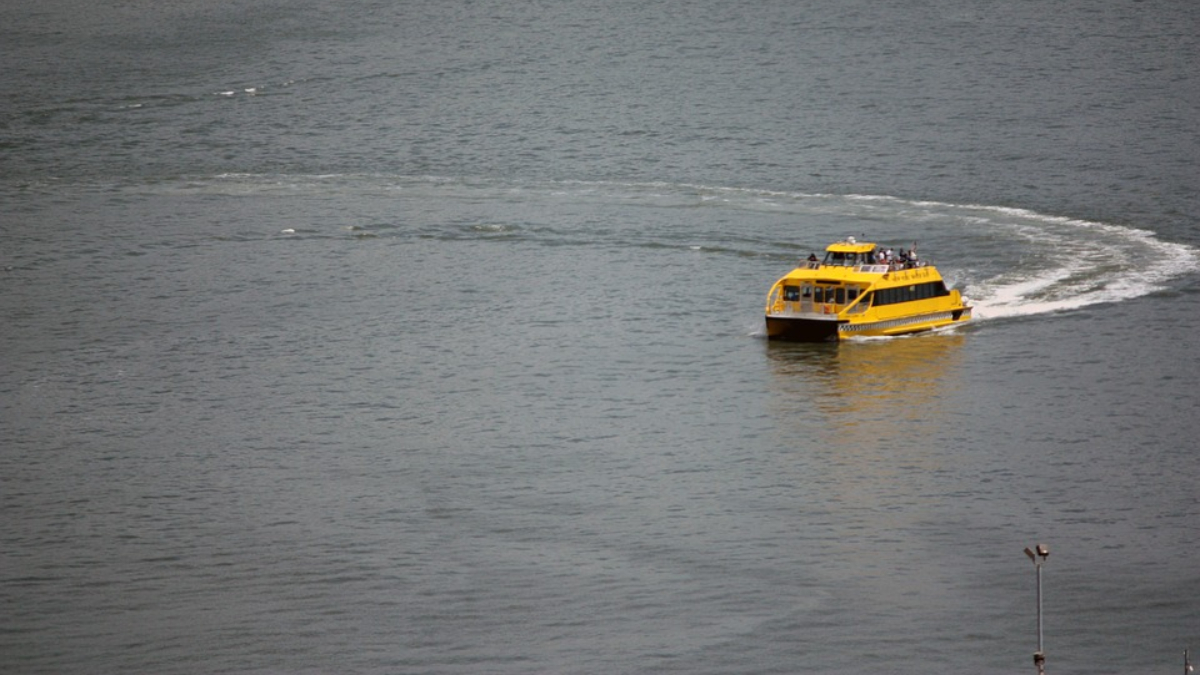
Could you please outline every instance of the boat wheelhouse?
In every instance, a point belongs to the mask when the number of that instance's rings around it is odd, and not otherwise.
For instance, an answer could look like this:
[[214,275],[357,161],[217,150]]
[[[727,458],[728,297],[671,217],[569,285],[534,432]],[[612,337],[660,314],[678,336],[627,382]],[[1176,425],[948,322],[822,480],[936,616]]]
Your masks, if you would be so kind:
[[827,246],[824,259],[810,258],[776,282],[768,293],[766,305],[766,335],[772,339],[812,342],[834,341],[856,336],[892,336],[931,330],[968,321],[971,317],[971,307],[958,290],[948,288],[935,266],[919,259],[914,249],[906,253],[888,255],[873,243],[859,242],[852,238]]

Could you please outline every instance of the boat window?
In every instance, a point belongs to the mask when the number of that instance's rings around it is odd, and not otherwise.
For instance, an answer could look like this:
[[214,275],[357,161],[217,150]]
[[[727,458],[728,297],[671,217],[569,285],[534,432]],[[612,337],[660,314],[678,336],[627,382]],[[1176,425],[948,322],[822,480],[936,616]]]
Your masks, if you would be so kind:
[[783,297],[785,301],[798,301],[800,298],[800,290],[798,286],[785,285],[783,288]]
[[837,287],[834,291],[835,304],[845,304],[845,288],[841,287]]
[[809,285],[804,285],[802,288],[802,296],[805,298],[811,298],[813,293],[813,288]]
[[881,289],[875,292],[874,302],[878,306],[927,299],[950,295],[943,281],[935,281],[905,287]]

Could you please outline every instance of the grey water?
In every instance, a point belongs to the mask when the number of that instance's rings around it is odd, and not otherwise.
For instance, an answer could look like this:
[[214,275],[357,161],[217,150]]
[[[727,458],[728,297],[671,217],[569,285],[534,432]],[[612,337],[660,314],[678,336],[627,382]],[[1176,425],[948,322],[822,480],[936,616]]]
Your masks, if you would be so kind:
[[[578,2],[15,2],[0,9],[0,673],[657,673],[1034,672],[1036,570],[1021,550],[1041,541],[1052,550],[1043,570],[1047,671],[1054,673],[1178,673],[1184,649],[1200,650],[1200,474],[1196,339],[1200,318],[1200,5],[1173,1],[1036,3]],[[830,345],[778,345],[762,338],[765,291],[800,258],[848,235],[919,250],[976,304],[976,322],[952,332]]]

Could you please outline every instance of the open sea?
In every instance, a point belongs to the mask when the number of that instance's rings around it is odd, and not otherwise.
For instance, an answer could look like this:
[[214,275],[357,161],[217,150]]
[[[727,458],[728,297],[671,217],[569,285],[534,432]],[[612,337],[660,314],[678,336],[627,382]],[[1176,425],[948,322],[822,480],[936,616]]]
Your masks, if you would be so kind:
[[[1052,551],[1042,570],[1047,673],[1178,674],[1187,648],[1200,654],[1200,3],[1180,0],[949,1],[469,0],[11,0],[0,5],[0,672],[195,674],[1034,674],[1037,569],[1021,551],[1042,542]],[[847,236],[918,250],[975,303],[977,320],[954,331],[829,345],[775,344],[763,338],[766,290],[801,258]]]

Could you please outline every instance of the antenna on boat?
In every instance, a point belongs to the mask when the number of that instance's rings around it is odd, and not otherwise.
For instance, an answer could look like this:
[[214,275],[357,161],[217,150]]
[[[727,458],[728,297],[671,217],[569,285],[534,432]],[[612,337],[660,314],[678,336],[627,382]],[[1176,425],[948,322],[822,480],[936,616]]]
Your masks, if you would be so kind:
[[1042,588],[1042,581],[1041,568],[1049,554],[1048,546],[1038,543],[1034,549],[1025,548],[1024,552],[1034,563],[1036,570],[1037,610],[1037,650],[1032,657],[1039,675],[1044,675],[1045,656],[1043,642]]

